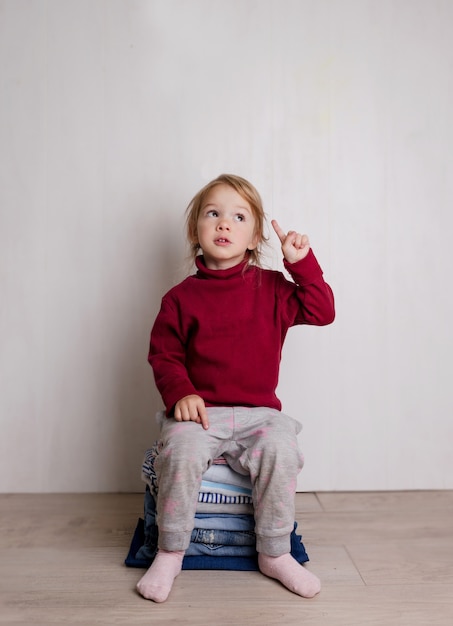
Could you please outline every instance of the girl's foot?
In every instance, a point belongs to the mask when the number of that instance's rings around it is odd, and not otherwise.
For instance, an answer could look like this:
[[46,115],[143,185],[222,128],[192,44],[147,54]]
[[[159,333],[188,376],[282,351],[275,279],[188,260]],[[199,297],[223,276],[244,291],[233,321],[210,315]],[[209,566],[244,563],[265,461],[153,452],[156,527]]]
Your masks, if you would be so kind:
[[258,558],[259,568],[261,572],[267,576],[278,580],[287,588],[294,593],[307,598],[311,598],[320,592],[321,588],[320,580],[312,573],[296,561],[290,553],[285,554],[278,557],[272,557],[259,552]]
[[151,566],[136,585],[137,590],[144,598],[158,602],[164,602],[167,598],[171,590],[174,580],[181,570],[182,566],[182,562],[185,552],[181,551],[170,552],[172,551],[159,550]]

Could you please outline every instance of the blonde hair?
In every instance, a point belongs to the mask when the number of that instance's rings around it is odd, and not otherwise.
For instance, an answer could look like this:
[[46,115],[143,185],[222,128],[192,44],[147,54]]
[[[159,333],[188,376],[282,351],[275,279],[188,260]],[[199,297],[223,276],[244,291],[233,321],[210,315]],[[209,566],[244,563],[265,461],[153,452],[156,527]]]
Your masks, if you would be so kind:
[[186,210],[186,232],[188,241],[191,247],[190,249],[192,261],[198,255],[200,248],[197,237],[197,227],[198,219],[206,198],[211,189],[218,185],[225,184],[231,187],[244,199],[249,203],[255,220],[255,229],[254,234],[257,238],[257,245],[255,249],[249,251],[249,255],[248,260],[250,264],[259,265],[263,246],[267,241],[264,232],[265,216],[261,198],[255,187],[245,179],[239,176],[230,174],[221,174],[216,178],[209,182],[193,197]]

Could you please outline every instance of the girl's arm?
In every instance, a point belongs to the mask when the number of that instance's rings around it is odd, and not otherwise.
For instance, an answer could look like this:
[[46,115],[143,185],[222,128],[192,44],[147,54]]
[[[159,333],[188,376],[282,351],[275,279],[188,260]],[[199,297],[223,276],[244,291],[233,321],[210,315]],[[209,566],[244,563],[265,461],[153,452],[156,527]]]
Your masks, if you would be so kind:
[[[285,267],[291,275],[297,287],[285,285],[285,290],[289,291],[285,297],[287,306],[286,311],[291,325],[296,324],[326,325],[334,322],[335,314],[334,297],[330,286],[324,281],[322,271],[311,249],[308,236],[292,231],[285,233],[276,221],[272,219],[272,225],[281,243]],[[292,290],[295,298],[290,296],[289,290]]]
[[153,326],[151,333],[148,360],[152,367],[156,385],[165,405],[167,416],[173,415],[176,404],[182,399],[194,395],[198,395],[190,379],[185,364],[186,356],[184,330],[181,326],[177,310],[168,298],[164,297],[161,307]]

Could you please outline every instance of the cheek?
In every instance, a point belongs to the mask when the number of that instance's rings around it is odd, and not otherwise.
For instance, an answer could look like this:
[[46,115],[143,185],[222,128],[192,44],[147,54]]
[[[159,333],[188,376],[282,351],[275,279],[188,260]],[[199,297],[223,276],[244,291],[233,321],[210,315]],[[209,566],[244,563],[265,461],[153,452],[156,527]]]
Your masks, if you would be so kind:
[[197,241],[199,242],[203,240],[203,239],[206,235],[206,229],[202,227],[199,226],[197,229]]
[[250,248],[255,248],[258,244],[259,236],[253,230],[250,234],[249,239],[250,244],[251,244]]

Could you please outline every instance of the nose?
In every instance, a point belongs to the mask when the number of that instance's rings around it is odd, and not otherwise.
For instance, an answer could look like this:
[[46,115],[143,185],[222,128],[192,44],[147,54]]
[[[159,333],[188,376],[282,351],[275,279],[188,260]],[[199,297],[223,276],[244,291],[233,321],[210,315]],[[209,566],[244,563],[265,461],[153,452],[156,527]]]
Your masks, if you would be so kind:
[[230,230],[230,226],[229,222],[226,218],[222,218],[218,223],[217,228],[222,231],[223,230]]

